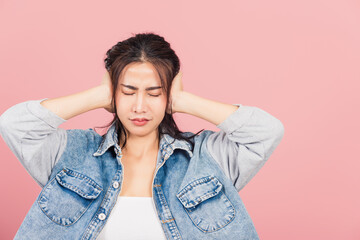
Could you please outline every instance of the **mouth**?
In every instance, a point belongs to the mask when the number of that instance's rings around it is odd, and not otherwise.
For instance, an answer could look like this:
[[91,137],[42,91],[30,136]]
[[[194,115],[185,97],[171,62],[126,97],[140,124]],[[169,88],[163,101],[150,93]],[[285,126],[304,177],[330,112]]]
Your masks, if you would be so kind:
[[135,119],[131,119],[131,121],[138,121],[139,122],[148,121],[148,119],[144,118],[133,118]]
[[142,126],[146,124],[149,120],[148,120],[144,118],[134,118],[136,119],[131,119],[132,122],[137,126]]

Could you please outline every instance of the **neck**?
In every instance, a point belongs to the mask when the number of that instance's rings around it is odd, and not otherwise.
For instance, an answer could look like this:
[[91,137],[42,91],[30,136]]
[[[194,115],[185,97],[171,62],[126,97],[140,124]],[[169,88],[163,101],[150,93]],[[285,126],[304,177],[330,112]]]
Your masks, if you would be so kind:
[[[128,134],[125,147],[121,150],[124,156],[125,155],[130,155],[136,158],[141,159],[152,154],[157,154],[159,149],[159,140],[158,133],[157,131],[153,131],[153,132],[147,135],[143,136],[139,136]],[[124,135],[122,135],[122,139],[121,144],[118,145],[121,147],[124,141]]]

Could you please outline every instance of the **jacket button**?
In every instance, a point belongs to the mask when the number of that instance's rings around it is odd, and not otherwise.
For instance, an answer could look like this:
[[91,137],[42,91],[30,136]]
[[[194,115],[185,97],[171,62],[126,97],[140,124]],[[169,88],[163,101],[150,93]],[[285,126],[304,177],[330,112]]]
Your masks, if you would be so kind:
[[98,217],[100,220],[104,220],[106,217],[107,216],[103,213],[100,213]]
[[115,189],[119,187],[119,181],[118,183],[117,181],[113,183],[113,186]]

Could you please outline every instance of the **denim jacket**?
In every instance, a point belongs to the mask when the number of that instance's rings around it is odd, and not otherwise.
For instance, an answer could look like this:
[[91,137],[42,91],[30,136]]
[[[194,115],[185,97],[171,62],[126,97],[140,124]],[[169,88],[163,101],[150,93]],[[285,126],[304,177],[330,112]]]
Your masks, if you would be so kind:
[[[221,131],[204,130],[193,139],[194,148],[186,141],[174,139],[166,134],[161,135],[152,187],[152,198],[160,222],[167,239],[259,239],[253,223],[238,193],[254,176],[268,159],[283,137],[284,131],[283,124],[273,116],[256,107],[234,104],[239,108],[217,126]],[[0,132],[3,139],[27,171],[42,188],[41,192],[31,207],[16,234],[14,239],[96,239],[106,223],[121,190],[123,176],[122,153],[117,141],[117,134],[113,123],[102,137],[92,129],[64,129],[57,127],[66,121],[40,104],[45,98],[40,100],[31,100],[14,105],[3,113],[0,118]],[[184,132],[187,137],[192,132]]]

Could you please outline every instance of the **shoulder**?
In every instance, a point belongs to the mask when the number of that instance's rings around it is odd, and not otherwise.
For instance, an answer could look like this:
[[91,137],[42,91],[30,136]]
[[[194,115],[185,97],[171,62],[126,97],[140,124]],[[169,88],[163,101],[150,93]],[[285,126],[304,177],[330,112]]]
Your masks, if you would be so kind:
[[88,139],[92,139],[97,137],[101,137],[100,135],[91,128],[87,128],[89,129],[70,129],[66,130],[68,135],[69,136],[73,138]]
[[[208,139],[210,135],[211,135],[216,132],[215,131],[209,130],[203,130],[203,131],[199,133],[192,138],[190,140],[196,145],[200,145],[207,142]],[[183,132],[182,135],[186,137],[190,137],[194,135],[196,133],[190,132]]]
[[67,134],[67,149],[70,149],[75,148],[81,146],[85,146],[89,147],[94,145],[94,146],[98,145],[101,141],[102,140],[102,136],[96,132],[91,128],[87,128],[89,129],[70,129],[66,130]]

